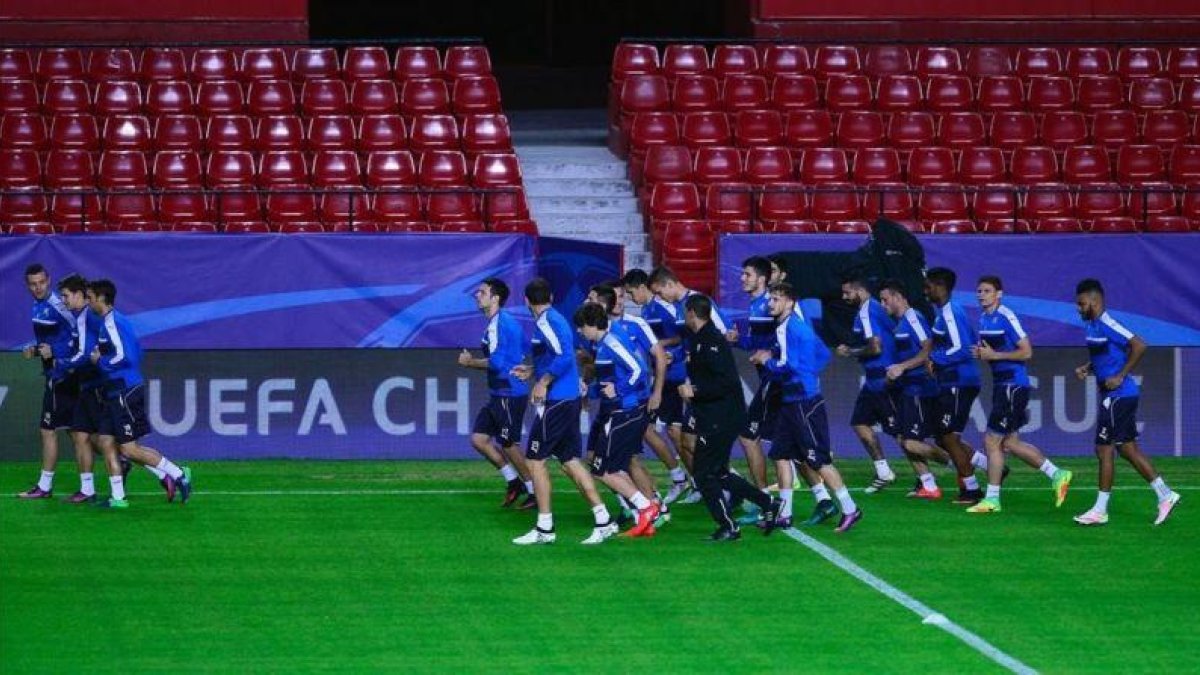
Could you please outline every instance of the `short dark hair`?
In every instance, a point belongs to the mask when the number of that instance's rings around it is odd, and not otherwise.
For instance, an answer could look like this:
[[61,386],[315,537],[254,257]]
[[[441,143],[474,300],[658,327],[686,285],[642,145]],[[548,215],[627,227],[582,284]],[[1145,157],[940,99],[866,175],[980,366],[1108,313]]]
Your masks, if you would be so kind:
[[993,275],[983,275],[978,280],[977,285],[986,283],[993,286],[998,291],[1003,291],[1003,286],[1000,277]]
[[869,290],[865,277],[855,274],[849,274],[842,277],[841,285],[848,285],[853,287],[857,287]]
[[881,292],[887,290],[904,297],[907,301],[908,297],[908,294],[902,282],[896,279],[886,279],[881,283],[879,290]]
[[1103,297],[1104,295],[1104,291],[1101,282],[1094,278],[1087,278],[1080,281],[1076,287],[1076,295],[1087,293],[1095,293]]
[[742,268],[751,268],[760,276],[769,278],[771,273],[771,262],[766,257],[760,256],[751,256],[742,262]]
[[768,292],[772,294],[777,294],[785,297],[793,301],[797,300],[797,294],[795,289],[789,282],[777,282],[769,286]]
[[629,287],[640,287],[649,285],[649,276],[643,269],[635,268],[626,272],[620,281],[622,286]]
[[501,307],[506,303],[510,295],[510,289],[504,281],[495,277],[489,277],[480,282],[488,287],[491,293],[499,298]]
[[606,284],[597,284],[588,289],[597,296],[607,313],[612,313],[616,306],[617,295],[614,288]]
[[706,321],[711,318],[712,308],[712,302],[706,295],[695,293],[687,297],[685,304],[685,310],[693,312],[699,318]]
[[524,292],[525,297],[528,302],[533,305],[545,305],[551,303],[552,295],[552,290],[550,284],[546,279],[540,277],[536,277],[526,284]]
[[767,256],[768,263],[773,265],[778,268],[785,276],[788,275],[789,270],[786,256],[780,253],[775,253]]
[[91,281],[87,283],[87,290],[91,291],[96,298],[104,298],[106,303],[110,305],[115,304],[117,292],[116,286],[111,280],[102,278]]
[[609,324],[608,313],[603,306],[595,303],[585,303],[576,310],[573,316],[573,320],[576,327],[581,328],[585,326],[593,327],[602,330],[607,329]]
[[926,271],[926,279],[932,284],[945,288],[948,292],[953,290],[956,284],[957,278],[956,273],[951,269],[944,267],[934,267]]
[[85,292],[87,287],[87,281],[80,275],[75,272],[64,277],[58,282],[57,287],[60,291],[81,292]]
[[671,282],[678,282],[679,280],[673,271],[667,266],[657,266],[651,273],[649,279],[649,285],[653,286]]
[[40,263],[32,263],[25,268],[25,278],[39,274],[46,274],[47,272],[46,268]]

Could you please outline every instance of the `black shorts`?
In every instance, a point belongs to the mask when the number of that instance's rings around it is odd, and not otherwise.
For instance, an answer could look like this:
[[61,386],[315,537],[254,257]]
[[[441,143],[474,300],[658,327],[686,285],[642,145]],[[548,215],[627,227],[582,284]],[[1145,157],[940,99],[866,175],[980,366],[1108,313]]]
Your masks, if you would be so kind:
[[744,438],[755,440],[765,437],[769,438],[773,436],[777,418],[782,402],[782,386],[777,382],[769,380],[763,380],[749,405],[747,424],[741,435]]
[[887,435],[894,436],[899,435],[899,411],[895,393],[889,390],[875,391],[862,387],[856,399],[850,422],[851,426],[874,426],[878,424]]
[[554,456],[564,463],[581,457],[581,440],[579,428],[581,411],[579,398],[554,401],[548,401],[542,406],[535,406],[535,417],[531,428],[526,457],[533,460],[544,460]]
[[1029,388],[1025,386],[1008,384],[1001,384],[993,387],[992,409],[989,416],[987,428],[989,432],[999,435],[1006,435],[1017,433],[1028,421],[1027,409],[1029,393]]
[[517,396],[509,397],[493,395],[479,411],[474,424],[473,433],[486,435],[494,439],[504,448],[519,443],[521,439],[523,421],[528,401],[528,396]]
[[649,418],[643,405],[631,409],[613,411],[600,426],[600,433],[593,449],[592,474],[599,476],[628,470],[631,458],[639,452],[642,442],[642,438],[649,423]]
[[769,454],[771,460],[793,460],[805,462],[810,468],[817,470],[832,463],[832,454],[829,439],[829,431],[825,400],[819,395],[799,402],[784,403],[779,412],[779,418]]
[[979,387],[942,386],[937,400],[936,431],[939,436],[951,433],[963,433],[969,420],[972,407],[980,391]]
[[935,428],[933,416],[938,404],[938,399],[934,397],[926,397],[917,395],[899,394],[897,397],[899,405],[899,435],[902,439],[923,440],[933,435]]
[[47,380],[43,392],[43,398],[40,422],[40,428],[46,430],[64,429],[70,426],[79,395],[78,381],[73,377],[69,377],[54,384]]
[[1097,418],[1095,444],[1099,446],[1119,445],[1137,440],[1138,436],[1136,415],[1139,401],[1139,397],[1112,397],[1106,396],[1100,400]]
[[137,385],[112,398],[106,398],[101,427],[97,433],[113,436],[119,445],[133,442],[149,433],[151,429],[145,410],[145,385]]
[[656,421],[663,424],[680,426],[684,425],[687,419],[687,413],[685,403],[678,391],[678,386],[683,383],[668,381],[664,383],[661,403],[655,415]]
[[592,418],[585,447],[585,450],[588,455],[595,455],[597,445],[600,441],[603,434],[604,425],[615,411],[612,407],[604,405],[602,401],[596,408],[595,414]]
[[105,421],[105,401],[99,389],[85,389],[80,392],[79,399],[73,411],[70,427],[72,432],[81,432],[90,434],[99,432],[102,426],[107,428]]

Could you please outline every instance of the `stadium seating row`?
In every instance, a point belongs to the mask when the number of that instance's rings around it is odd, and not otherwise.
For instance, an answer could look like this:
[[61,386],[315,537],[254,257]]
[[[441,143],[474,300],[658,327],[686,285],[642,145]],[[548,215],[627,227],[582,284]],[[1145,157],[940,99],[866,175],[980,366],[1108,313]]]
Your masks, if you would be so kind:
[[457,45],[446,48],[444,58],[435,46],[400,46],[393,54],[383,46],[354,46],[345,48],[342,54],[332,47],[241,47],[196,48],[152,47],[140,49],[110,47],[86,49],[68,47],[35,49],[9,48],[0,49],[0,78],[36,78],[43,82],[58,79],[87,79],[94,82],[116,79],[137,79],[143,82],[189,79],[196,83],[212,80],[239,80],[250,82],[257,80],[343,78],[349,81],[385,78],[400,80],[436,77],[455,78],[465,76],[489,75],[492,71],[489,52],[484,45]]
[[479,221],[463,221],[438,224],[416,221],[382,222],[377,220],[347,220],[341,221],[266,222],[254,220],[218,223],[206,221],[167,223],[152,221],[110,221],[89,223],[85,226],[78,223],[23,222],[7,227],[0,225],[0,234],[33,235],[159,232],[251,234],[274,233],[284,234],[301,233],[469,233],[515,233],[535,236],[539,234],[536,224],[529,220],[512,220],[486,224]]

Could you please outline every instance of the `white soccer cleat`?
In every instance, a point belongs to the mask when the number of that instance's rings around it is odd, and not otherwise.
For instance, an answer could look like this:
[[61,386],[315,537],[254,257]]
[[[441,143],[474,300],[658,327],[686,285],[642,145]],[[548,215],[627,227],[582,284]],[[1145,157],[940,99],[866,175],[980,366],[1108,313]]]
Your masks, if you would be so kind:
[[556,535],[553,531],[547,532],[535,528],[523,535],[512,540],[515,545],[534,545],[555,543]]
[[664,505],[673,503],[680,498],[683,494],[687,492],[689,488],[689,484],[686,481],[674,482],[663,500]]
[[582,541],[581,543],[585,545],[596,545],[602,543],[606,540],[616,535],[619,531],[618,526],[613,522],[603,526],[598,526],[594,528],[590,536]]
[[681,504],[695,504],[700,502],[704,499],[698,488],[692,487],[686,495],[678,502]]
[[1109,520],[1108,514],[1104,512],[1099,512],[1094,510],[1090,510],[1082,514],[1078,515],[1073,518],[1076,523],[1085,526],[1101,526],[1107,524]]
[[1159,502],[1158,506],[1157,515],[1153,524],[1157,526],[1165,522],[1172,512],[1176,504],[1180,501],[1181,497],[1179,493],[1172,491],[1167,498]]

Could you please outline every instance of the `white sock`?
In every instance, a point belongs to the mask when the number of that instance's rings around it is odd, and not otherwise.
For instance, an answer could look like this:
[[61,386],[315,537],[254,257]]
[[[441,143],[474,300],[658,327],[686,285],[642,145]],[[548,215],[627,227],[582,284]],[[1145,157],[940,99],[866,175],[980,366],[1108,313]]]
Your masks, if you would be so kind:
[[1040,471],[1050,478],[1053,478],[1054,474],[1058,469],[1050,460],[1046,459],[1039,468]]
[[974,467],[986,471],[988,464],[987,456],[982,452],[975,450],[972,456],[971,462]]
[[669,470],[669,474],[672,481],[676,483],[680,483],[686,481],[687,477],[685,470],[682,467],[678,466]]
[[930,473],[923,473],[919,475],[922,486],[924,489],[932,491],[937,489],[937,485],[934,476]]
[[610,521],[610,516],[608,510],[602,503],[593,507],[592,510],[596,525],[599,526],[607,525]]
[[1150,485],[1154,490],[1157,497],[1160,502],[1170,497],[1172,491],[1163,480],[1160,476],[1151,481]]
[[519,478],[518,474],[511,464],[506,463],[498,469],[499,473],[506,482],[510,482],[516,480]]
[[824,483],[822,482],[815,485],[810,488],[815,500],[818,502],[825,501],[831,499],[830,495]]
[[80,485],[81,483],[80,492],[85,495],[90,496],[95,495],[94,477],[94,473],[80,473]]
[[1105,491],[1099,491],[1097,494],[1097,498],[1095,504],[1091,510],[1098,513],[1107,513],[1107,508],[1111,492]]
[[533,495],[534,493],[534,486],[532,480],[523,481],[528,494]]
[[166,473],[156,467],[148,466],[143,467],[152,474],[158,480],[162,480],[166,475]]
[[963,479],[964,488],[967,490],[971,490],[973,491],[979,489],[979,484],[975,476],[973,475]]
[[782,506],[779,517],[782,519],[792,517],[793,509],[793,489],[780,489],[779,493],[779,497],[782,502]]
[[537,529],[547,532],[552,532],[554,528],[553,516],[552,513],[539,513],[537,517],[537,523],[536,525]]
[[857,507],[850,494],[849,490],[844,486],[834,491],[841,506],[843,514],[850,514],[857,511]]
[[985,498],[989,499],[998,500],[1000,499],[1000,485],[996,485],[988,484],[986,491]]
[[182,470],[176,465],[164,456],[157,465],[156,468],[168,475],[173,479],[177,479],[183,476]]
[[45,492],[50,492],[52,489],[53,479],[56,472],[50,471],[46,471],[42,470],[37,484],[40,489]]
[[896,477],[885,458],[881,460],[876,460],[874,464],[877,476],[881,480],[892,480]]
[[634,507],[639,511],[648,508],[651,504],[650,500],[648,500],[642,492],[639,491],[634,493],[630,499]]
[[115,476],[110,476],[109,478],[112,494],[112,498],[116,500],[124,500],[126,495],[122,476],[117,475]]

